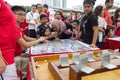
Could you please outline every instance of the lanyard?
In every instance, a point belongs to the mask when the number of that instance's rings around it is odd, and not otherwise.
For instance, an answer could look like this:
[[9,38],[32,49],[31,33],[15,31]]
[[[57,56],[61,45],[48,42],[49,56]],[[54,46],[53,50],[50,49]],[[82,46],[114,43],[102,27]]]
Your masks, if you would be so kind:
[[85,25],[87,22],[87,18],[83,23],[83,31],[85,35],[86,33]]
[[30,13],[33,18],[33,13],[31,11]]

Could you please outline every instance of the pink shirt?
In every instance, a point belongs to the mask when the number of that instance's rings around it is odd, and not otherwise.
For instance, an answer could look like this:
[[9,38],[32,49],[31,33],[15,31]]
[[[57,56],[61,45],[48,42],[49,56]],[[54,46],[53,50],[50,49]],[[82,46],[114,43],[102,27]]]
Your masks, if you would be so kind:
[[108,24],[113,24],[113,21],[112,21],[110,12],[106,9],[104,9],[104,16],[105,20],[107,23]]

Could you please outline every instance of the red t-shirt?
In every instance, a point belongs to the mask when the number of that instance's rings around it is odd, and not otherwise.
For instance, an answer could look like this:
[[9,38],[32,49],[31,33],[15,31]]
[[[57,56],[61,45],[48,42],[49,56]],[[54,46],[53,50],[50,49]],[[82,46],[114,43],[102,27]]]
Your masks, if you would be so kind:
[[[22,46],[17,43],[16,44],[15,52],[14,56],[17,57],[15,56],[20,56],[22,52]],[[18,29],[17,27],[17,37],[16,38],[17,40],[23,37],[24,35],[24,34],[19,27]]]
[[24,21],[20,26],[21,31],[25,34],[27,35],[28,33],[28,24],[26,23],[26,19],[24,19]]
[[16,43],[16,20],[14,15],[9,6],[2,0],[0,0],[0,50],[2,51],[2,55],[7,65],[8,64],[13,64],[14,62],[14,54]]
[[[110,12],[108,10],[104,9],[104,16],[105,20],[107,23],[108,24],[113,24],[113,21],[112,21]],[[109,27],[109,26],[108,25],[108,27]]]

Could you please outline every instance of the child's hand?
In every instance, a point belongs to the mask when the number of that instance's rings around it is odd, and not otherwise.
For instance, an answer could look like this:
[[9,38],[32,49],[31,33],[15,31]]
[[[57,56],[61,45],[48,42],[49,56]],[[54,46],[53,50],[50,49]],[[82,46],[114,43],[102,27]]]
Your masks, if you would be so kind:
[[98,47],[94,44],[90,44],[90,47],[95,48],[96,48]]
[[60,41],[60,39],[59,38],[55,38],[56,41]]
[[71,38],[71,40],[78,40],[75,38]]
[[43,41],[46,43],[48,43],[48,40]]
[[56,32],[52,32],[51,35],[53,37],[54,37],[58,34]]
[[100,26],[99,31],[101,32],[105,32],[105,31],[102,26],[101,28]]
[[68,35],[72,34],[72,32],[69,28],[65,33]]
[[58,35],[56,31],[55,34],[54,38],[55,36],[55,38],[59,36]]

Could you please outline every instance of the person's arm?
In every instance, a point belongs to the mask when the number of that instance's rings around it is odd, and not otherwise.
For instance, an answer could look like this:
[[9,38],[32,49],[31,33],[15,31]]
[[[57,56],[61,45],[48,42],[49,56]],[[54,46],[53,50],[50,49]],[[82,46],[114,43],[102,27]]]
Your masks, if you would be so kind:
[[103,27],[99,27],[98,29],[100,32],[104,32],[104,31]]
[[114,26],[116,25],[109,24],[109,23],[106,25],[113,29],[117,28]]
[[34,15],[33,13],[33,18],[36,24],[39,25],[40,21],[39,23],[39,15],[40,14],[36,13]]
[[93,33],[93,37],[92,41],[90,45],[90,47],[95,48],[97,47],[96,44],[98,37],[98,31],[99,33],[98,26],[98,17],[94,15],[93,14],[90,18],[89,17],[90,21],[92,27]]
[[113,22],[110,15],[108,14],[105,18],[106,23],[107,21],[107,26],[112,29],[115,29],[115,25],[112,25]]
[[82,35],[82,30],[81,26],[77,29],[79,30],[77,39],[80,40],[82,39],[80,39]]
[[5,71],[6,67],[6,65],[2,56],[2,53],[0,49],[0,74],[1,74]]
[[94,31],[93,36],[92,42],[90,46],[94,48],[96,47],[96,43],[98,38],[98,26],[94,26],[93,29],[93,33]]
[[76,39],[79,40],[80,40],[80,38],[82,34],[82,32],[80,30]]
[[40,37],[39,39],[34,41],[28,42],[27,42],[22,38],[18,39],[17,41],[22,47],[26,48],[30,48],[30,47],[35,45],[39,43],[44,41],[45,39],[45,37]]
[[54,37],[56,41],[59,41],[60,40],[58,36],[57,32],[54,33],[56,33]]
[[26,19],[26,23],[32,25],[36,25],[36,23],[34,22],[29,22],[31,21]]
[[31,38],[25,35],[24,34],[23,39],[26,41],[35,41],[37,39],[35,38]]

